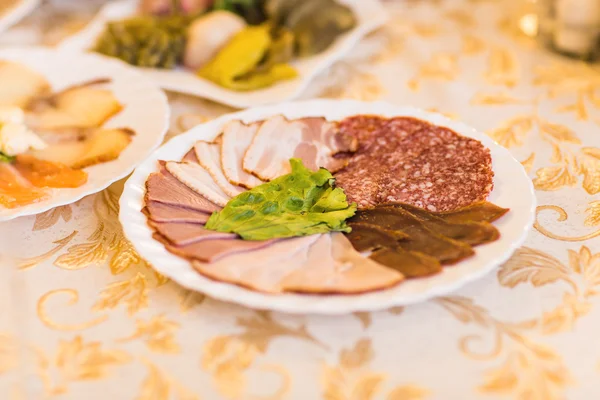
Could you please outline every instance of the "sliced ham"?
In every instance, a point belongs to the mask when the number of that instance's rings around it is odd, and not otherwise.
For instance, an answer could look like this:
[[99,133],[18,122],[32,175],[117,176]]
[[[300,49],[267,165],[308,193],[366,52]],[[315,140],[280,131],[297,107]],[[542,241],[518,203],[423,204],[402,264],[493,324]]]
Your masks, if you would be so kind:
[[281,240],[265,248],[249,253],[234,255],[213,263],[207,263],[196,261],[192,263],[193,267],[201,273],[213,279],[246,287],[263,292],[276,294],[284,291],[281,283],[283,278],[295,270],[304,266],[306,262],[309,247],[318,239],[319,235],[308,236]]
[[240,239],[224,239],[206,240],[183,246],[179,246],[168,244],[162,236],[155,233],[155,238],[165,243],[165,247],[171,252],[175,254],[192,260],[196,260],[204,262],[215,262],[225,257],[235,254],[249,252],[263,248],[273,244],[276,240],[258,241],[247,241]]
[[201,166],[208,172],[218,186],[230,197],[234,197],[245,191],[242,187],[232,184],[224,174],[221,165],[220,145],[216,143],[211,143],[200,141],[195,144],[194,148],[196,157]]
[[351,152],[357,150],[357,140],[338,132],[337,123],[329,122],[323,118],[305,118],[289,121],[282,116],[275,116],[264,121],[257,132],[243,159],[243,169],[264,180],[271,180],[292,171],[289,162],[289,158],[301,158],[306,167],[314,171],[321,167],[328,168],[332,173],[342,169],[348,162],[344,159],[335,159],[334,155],[341,152]]
[[157,222],[183,222],[201,224],[205,224],[209,218],[211,214],[179,206],[175,206],[157,202],[155,201],[149,201],[146,205],[147,214],[152,221]]
[[145,201],[147,205],[153,202],[188,208],[201,212],[208,213],[218,211],[222,208],[195,192],[188,187],[166,170],[165,161],[159,162],[160,168],[159,172],[151,174],[146,182],[146,192]]
[[166,169],[183,184],[198,194],[212,202],[222,207],[226,205],[229,200],[230,196],[225,193],[216,183],[208,171],[198,164],[187,162],[178,162],[170,161],[166,163]]
[[178,246],[183,246],[207,240],[224,239],[234,239],[237,235],[230,233],[226,233],[204,229],[203,224],[167,222],[154,222],[150,221],[150,225],[155,228],[157,232],[167,239],[171,243]]
[[249,173],[243,169],[242,162],[245,154],[261,124],[260,122],[254,123],[247,125],[239,121],[231,121],[224,126],[223,130],[221,148],[221,163],[224,174],[230,183],[250,189],[263,183],[260,179]]
[[332,234],[308,236],[281,240],[265,248],[256,249],[252,253],[235,254],[216,262],[192,262],[193,267],[204,275],[213,279],[242,286],[259,291],[274,294],[286,292],[319,293],[340,293],[344,294],[359,293],[391,287],[404,279],[402,274],[361,256],[341,232]]
[[391,287],[404,279],[403,275],[396,271],[381,265],[363,256],[355,250],[347,238],[342,233],[331,233],[320,237],[310,248],[305,265],[301,268],[297,269],[283,279],[282,286],[286,291],[306,293],[340,293],[345,294],[366,292]]
[[197,160],[196,154],[194,148],[191,149],[191,150],[187,152],[185,156],[183,157],[181,161],[186,162],[199,163],[198,158]]

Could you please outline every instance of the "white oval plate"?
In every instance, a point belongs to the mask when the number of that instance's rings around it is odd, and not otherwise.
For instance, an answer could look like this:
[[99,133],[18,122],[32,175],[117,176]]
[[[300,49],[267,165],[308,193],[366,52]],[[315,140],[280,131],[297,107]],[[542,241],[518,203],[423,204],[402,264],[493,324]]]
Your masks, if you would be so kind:
[[10,9],[6,11],[2,14],[0,14],[0,32],[4,31],[13,25],[17,23],[29,14],[40,4],[40,0],[21,0]]
[[[202,292],[217,299],[238,303],[249,307],[295,313],[337,314],[358,311],[371,311],[418,302],[456,290],[461,286],[482,276],[508,259],[511,255],[524,241],[533,223],[536,202],[532,183],[519,162],[487,136],[474,130],[462,123],[450,120],[444,116],[409,107],[402,107],[382,102],[367,103],[349,100],[313,100],[252,109],[224,116],[205,124],[197,126],[188,132],[171,140],[140,165],[126,183],[120,202],[120,218],[126,237],[131,241],[142,257],[152,264],[157,271],[190,289]],[[460,134],[480,140],[491,152],[495,174],[494,187],[489,200],[497,205],[510,208],[510,212],[495,223],[502,237],[496,242],[477,247],[476,255],[431,277],[405,281],[389,289],[358,295],[314,295],[294,294],[268,295],[230,284],[211,280],[196,272],[187,261],[168,252],[162,244],[152,238],[153,231],[147,225],[146,218],[140,211],[144,205],[145,182],[149,174],[157,170],[157,160],[180,160],[197,140],[211,140],[217,135],[225,122],[236,119],[249,122],[266,118],[280,113],[289,118],[299,118],[309,116],[323,116],[331,120],[339,120],[355,114],[378,114],[386,117],[401,116],[411,116],[450,128]]]
[[96,165],[85,169],[88,174],[88,182],[83,186],[72,189],[51,189],[51,196],[48,200],[14,209],[0,208],[0,222],[18,217],[40,213],[61,205],[72,203],[86,196],[102,190],[114,182],[125,177],[144,159],[161,144],[169,125],[169,107],[165,94],[150,81],[121,61],[93,54],[73,54],[42,48],[0,49],[0,60],[7,60],[17,62],[27,66],[43,75],[55,91],[76,84],[99,78],[109,78],[113,81],[106,86],[114,93],[120,103],[124,106],[123,110],[105,123],[103,127],[129,127],[136,133],[131,142],[116,160]]
[[[378,0],[341,0],[353,9],[358,19],[358,24],[354,29],[343,35],[330,46],[326,51],[309,58],[294,61],[292,65],[299,71],[299,77],[293,80],[285,81],[264,89],[246,92],[238,92],[223,88],[186,70],[166,70],[142,68],[138,68],[164,89],[205,98],[224,104],[239,108],[244,108],[287,101],[297,98],[317,74],[326,69],[346,54],[368,33],[383,25],[387,20],[387,15],[385,10]],[[62,42],[59,46],[63,49],[77,51],[86,51],[93,46],[97,37],[102,33],[107,22],[124,18],[134,15],[138,4],[137,0],[122,0],[107,4],[93,21],[83,30]]]

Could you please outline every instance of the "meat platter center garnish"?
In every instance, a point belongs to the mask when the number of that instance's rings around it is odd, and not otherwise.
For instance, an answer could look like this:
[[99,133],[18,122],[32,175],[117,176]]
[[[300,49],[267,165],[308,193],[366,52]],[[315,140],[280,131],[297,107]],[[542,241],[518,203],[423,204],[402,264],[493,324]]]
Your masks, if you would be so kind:
[[501,234],[492,223],[510,211],[486,201],[492,190],[494,176],[490,151],[478,140],[459,135],[450,129],[411,117],[386,118],[374,115],[356,115],[334,122],[318,116],[292,119],[276,115],[263,120],[249,123],[234,121],[227,122],[213,141],[198,141],[180,161],[162,160],[146,182],[144,212],[157,240],[170,252],[188,260],[197,272],[213,280],[234,284],[264,293],[356,294],[389,288],[409,279],[424,279],[475,255],[477,247],[497,240]]

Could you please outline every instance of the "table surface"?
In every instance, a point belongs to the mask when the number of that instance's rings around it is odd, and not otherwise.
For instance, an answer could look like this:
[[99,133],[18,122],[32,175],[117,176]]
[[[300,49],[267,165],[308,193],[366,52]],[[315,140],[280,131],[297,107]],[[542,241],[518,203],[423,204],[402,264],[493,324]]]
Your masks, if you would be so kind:
[[[485,131],[521,161],[535,183],[539,206],[534,230],[512,259],[494,272],[452,294],[417,305],[372,313],[357,313],[341,317],[298,316],[256,311],[218,301],[187,291],[154,272],[124,239],[117,218],[121,182],[100,193],[45,213],[0,224],[0,250],[4,255],[0,281],[0,391],[7,399],[131,399],[146,400],[239,399],[418,400],[511,399],[538,400],[599,398],[600,388],[600,210],[600,72],[594,67],[552,55],[519,32],[503,1],[408,1],[386,2],[391,18],[387,26],[364,40],[350,56],[316,79],[304,97],[379,99],[436,110]],[[93,15],[100,1],[55,1],[45,4],[16,27],[0,35],[0,44],[52,44],[82,26]],[[199,99],[169,94],[173,113],[170,137],[230,109]]]

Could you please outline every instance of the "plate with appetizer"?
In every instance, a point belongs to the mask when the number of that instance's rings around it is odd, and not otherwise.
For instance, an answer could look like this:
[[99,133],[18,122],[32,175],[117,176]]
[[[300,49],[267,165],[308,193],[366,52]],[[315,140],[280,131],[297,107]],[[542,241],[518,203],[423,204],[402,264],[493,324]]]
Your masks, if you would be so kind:
[[74,202],[85,196],[102,190],[114,182],[126,176],[146,157],[161,144],[169,124],[169,109],[165,94],[146,78],[122,62],[94,54],[70,54],[42,48],[0,50],[0,221],[43,212],[54,207]]
[[296,313],[339,313],[373,310],[412,303],[447,293],[485,274],[509,258],[522,243],[532,225],[536,203],[532,184],[520,163],[487,136],[441,115],[381,102],[370,103],[348,100],[313,100],[251,109],[227,115],[199,126],[169,142],[138,167],[127,182],[121,200],[120,218],[126,235],[140,253],[156,270],[186,287],[226,301],[239,303],[250,307]]
[[2,0],[0,3],[0,33],[18,22],[32,12],[40,2],[40,0]]
[[385,23],[387,16],[379,0],[203,0],[182,1],[146,0],[122,0],[107,4],[89,26],[60,45],[64,49],[79,51],[93,51],[121,59],[140,68],[164,89],[199,96],[236,107],[243,108],[286,101],[298,97],[314,77],[346,54],[364,36]]

